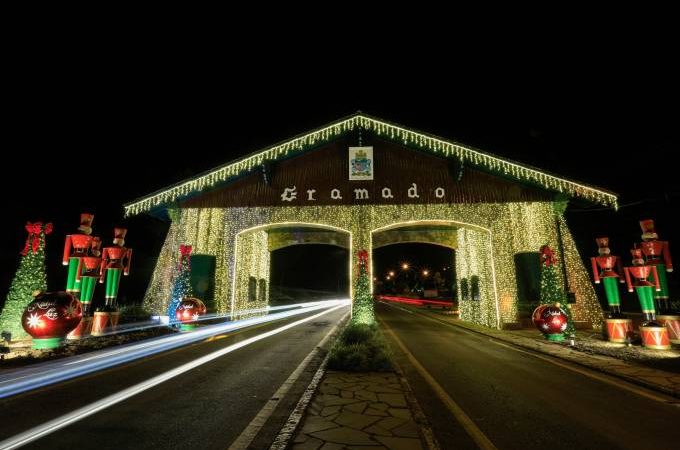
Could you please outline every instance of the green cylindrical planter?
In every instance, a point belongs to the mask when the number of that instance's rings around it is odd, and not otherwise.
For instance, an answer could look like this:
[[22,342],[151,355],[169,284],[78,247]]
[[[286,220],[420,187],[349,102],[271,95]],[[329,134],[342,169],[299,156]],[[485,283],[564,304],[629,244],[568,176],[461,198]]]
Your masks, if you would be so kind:
[[64,338],[58,337],[56,338],[34,339],[32,341],[32,349],[51,349],[59,347]]
[[549,334],[545,335],[546,339],[552,342],[561,342],[565,340],[565,338],[563,334],[561,333],[557,334]]
[[184,323],[180,325],[180,330],[183,331],[193,331],[196,327],[196,325],[194,324],[184,324]]

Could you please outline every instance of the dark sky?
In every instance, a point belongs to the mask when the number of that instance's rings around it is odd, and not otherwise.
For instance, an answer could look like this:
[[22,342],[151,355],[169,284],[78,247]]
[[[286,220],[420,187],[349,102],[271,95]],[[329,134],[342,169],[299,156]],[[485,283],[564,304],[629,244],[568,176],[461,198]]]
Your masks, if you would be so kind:
[[[123,221],[121,204],[194,174],[358,110],[480,148],[620,193],[622,208],[618,214],[577,210],[568,216],[584,252],[594,253],[593,235],[604,232],[621,238],[613,243],[615,252],[627,251],[633,239],[639,239],[638,218],[656,217],[660,236],[680,246],[677,221],[671,214],[680,194],[677,166],[672,160],[679,150],[680,77],[671,56],[663,47],[615,45],[603,40],[599,45],[584,44],[572,50],[544,52],[533,46],[515,48],[513,53],[480,51],[467,64],[459,54],[437,53],[447,61],[425,59],[416,63],[412,53],[388,56],[357,47],[348,55],[331,53],[317,61],[298,59],[284,66],[284,58],[252,52],[243,60],[181,50],[145,51],[107,53],[107,49],[85,56],[46,49],[38,54],[19,54],[8,70],[4,97],[2,190],[5,206],[0,237],[0,296],[4,297],[25,237],[25,221],[54,221],[55,233],[48,241],[50,260],[50,288],[63,288],[65,274],[57,266],[65,234],[76,228],[80,211],[95,212],[94,231],[110,244],[114,224],[128,225],[127,244],[136,250],[131,279],[152,262],[164,235],[165,225],[147,217]],[[147,281],[137,278],[137,291]]]

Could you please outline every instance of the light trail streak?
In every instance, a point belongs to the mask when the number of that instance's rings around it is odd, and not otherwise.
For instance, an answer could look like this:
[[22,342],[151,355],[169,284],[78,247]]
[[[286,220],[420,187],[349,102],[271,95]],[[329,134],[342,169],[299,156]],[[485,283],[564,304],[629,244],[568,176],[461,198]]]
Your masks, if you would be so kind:
[[348,305],[349,299],[316,302],[310,306],[232,322],[203,326],[191,332],[164,336],[126,345],[112,350],[105,350],[95,353],[91,353],[24,369],[7,374],[4,380],[0,377],[0,399],[8,397],[101,370],[200,341],[213,336],[257,325],[338,305]]
[[453,302],[440,301],[419,299],[407,298],[408,297],[387,296],[379,295],[377,299],[407,304],[411,304],[420,306],[427,305],[434,305],[446,307],[451,307]]
[[100,400],[66,414],[0,442],[0,450],[9,450],[14,449],[38,439],[105,409],[193,369],[253,343],[285,331],[303,323],[307,322],[346,306],[350,301],[344,300],[333,302],[336,306],[311,316],[299,320],[267,332],[252,337],[209,354],[125,389],[115,394],[110,395]]

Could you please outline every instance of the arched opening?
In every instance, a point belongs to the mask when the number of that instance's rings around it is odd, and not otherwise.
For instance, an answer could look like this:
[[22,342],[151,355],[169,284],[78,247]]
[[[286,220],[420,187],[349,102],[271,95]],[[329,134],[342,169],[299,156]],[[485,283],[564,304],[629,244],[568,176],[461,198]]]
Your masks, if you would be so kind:
[[[383,284],[392,271],[396,275],[406,262],[408,272],[415,274],[414,267],[419,268],[421,278],[425,269],[432,277],[431,268],[422,267],[428,264],[437,264],[439,257],[448,258],[449,265],[439,263],[439,268],[450,267],[451,272],[444,282],[451,280],[450,295],[445,303],[424,298],[438,296],[440,292],[425,287],[433,287],[434,283],[430,282],[428,286],[424,283],[414,288],[415,283],[399,283],[399,277],[395,281],[396,286],[374,286],[374,291],[391,290],[395,292],[405,292],[410,296],[397,299],[409,301],[414,298],[418,299],[414,303],[423,306],[434,306],[449,307],[458,312],[462,319],[500,328],[500,309],[497,290],[491,234],[489,230],[474,224],[455,221],[431,220],[422,220],[391,224],[372,231],[371,237],[373,257],[372,263],[374,283],[381,277]],[[382,248],[394,247],[396,253],[387,264],[395,265],[394,258],[405,260],[401,268],[388,269],[386,275],[380,261]],[[423,246],[420,250],[412,249],[418,260],[412,267],[408,260],[409,256],[401,253],[398,246],[416,244]],[[432,263],[427,259],[428,255],[434,256]],[[434,255],[439,251],[443,252],[440,257]]]
[[455,250],[445,246],[427,243],[400,243],[387,245],[373,249],[373,261],[374,293],[380,295],[391,295],[411,297],[421,299],[443,300],[454,301],[456,296]]
[[291,245],[271,252],[270,285],[270,304],[275,305],[330,298],[349,297],[349,253],[348,249],[333,245],[322,244]]
[[349,297],[349,249],[351,245],[351,236],[349,232],[336,227],[305,223],[287,222],[264,225],[241,231],[236,237],[235,256],[233,275],[231,311],[236,312],[265,307],[269,305],[291,304],[328,298]]

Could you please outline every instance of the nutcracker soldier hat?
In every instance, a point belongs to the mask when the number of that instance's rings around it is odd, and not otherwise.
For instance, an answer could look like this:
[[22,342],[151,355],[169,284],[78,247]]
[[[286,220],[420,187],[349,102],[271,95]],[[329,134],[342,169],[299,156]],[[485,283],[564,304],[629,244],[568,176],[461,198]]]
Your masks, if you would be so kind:
[[598,253],[601,255],[609,255],[610,253],[609,245],[609,241],[608,237],[604,236],[606,237],[600,237],[595,239],[598,246]]
[[92,231],[92,223],[95,215],[88,213],[81,213],[80,218],[80,224],[78,230],[85,234],[90,235]]
[[124,240],[127,232],[127,229],[123,228],[114,228],[114,236],[113,243],[116,245],[123,247],[125,242]]
[[658,239],[658,236],[655,230],[654,220],[650,219],[646,219],[639,222],[642,230],[643,231],[642,238],[644,241]]

